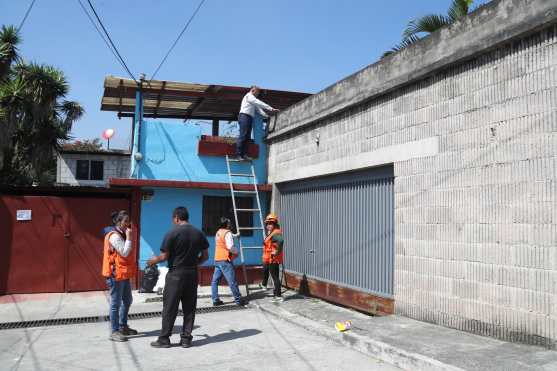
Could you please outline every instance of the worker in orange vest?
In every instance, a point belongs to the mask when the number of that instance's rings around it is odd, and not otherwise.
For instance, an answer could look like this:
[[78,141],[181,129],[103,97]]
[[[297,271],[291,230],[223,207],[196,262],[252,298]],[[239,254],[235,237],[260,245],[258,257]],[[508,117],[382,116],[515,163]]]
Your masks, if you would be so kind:
[[264,266],[264,278],[262,284],[266,288],[269,272],[274,282],[273,300],[278,301],[283,301],[281,294],[281,283],[279,275],[279,264],[283,264],[283,243],[284,241],[278,218],[275,214],[271,213],[266,218],[264,222],[266,233],[266,237],[264,241],[262,261]]
[[235,269],[232,262],[238,255],[238,251],[234,245],[233,236],[231,229],[231,220],[225,217],[221,217],[219,228],[215,236],[215,268],[211,284],[212,301],[214,306],[224,305],[224,302],[219,298],[218,291],[218,286],[220,279],[224,276],[229,286],[234,298],[235,303],[240,306],[247,304],[241,296],[235,277]]
[[131,289],[130,278],[135,277],[137,267],[132,249],[131,238],[130,218],[128,212],[124,210],[118,212],[114,218],[115,224],[115,229],[107,233],[104,239],[104,246],[102,268],[102,275],[106,278],[106,282],[110,293],[110,310],[109,314],[111,325],[111,333],[110,340],[120,342],[127,341],[127,336],[137,335],[137,331],[129,327],[127,322],[129,309],[133,301]]

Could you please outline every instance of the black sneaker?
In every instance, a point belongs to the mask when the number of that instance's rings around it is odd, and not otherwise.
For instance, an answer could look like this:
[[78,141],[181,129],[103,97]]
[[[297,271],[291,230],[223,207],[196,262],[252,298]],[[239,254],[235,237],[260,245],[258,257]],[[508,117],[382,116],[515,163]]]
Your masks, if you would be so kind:
[[236,301],[236,305],[239,306],[246,306],[248,304],[248,300],[244,298],[241,298],[237,303]]
[[249,162],[253,161],[253,158],[249,156],[245,155],[241,157],[244,159],[242,160],[249,161],[251,161]]
[[151,346],[157,348],[170,348],[171,346],[170,342],[167,338],[167,340],[161,340],[161,338],[159,338],[155,341],[150,343]]
[[109,338],[112,341],[119,342],[123,342],[127,341],[127,339],[122,332],[118,331],[114,331]]
[[121,327],[120,332],[125,336],[133,336],[138,334],[138,331],[127,326],[122,328]]
[[192,339],[182,339],[180,343],[183,348],[188,348],[192,346]]
[[224,302],[222,300],[218,299],[217,300],[213,302],[213,306],[219,306],[224,305]]

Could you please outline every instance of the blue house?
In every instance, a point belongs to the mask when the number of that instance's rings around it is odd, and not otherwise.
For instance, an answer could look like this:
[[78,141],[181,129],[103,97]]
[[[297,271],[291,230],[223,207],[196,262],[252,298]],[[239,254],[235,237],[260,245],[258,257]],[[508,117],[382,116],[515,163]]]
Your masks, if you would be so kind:
[[[241,101],[250,88],[239,87],[142,80],[138,84],[132,80],[109,76],[105,79],[101,110],[117,112],[118,117],[131,117],[133,134],[130,175],[126,178],[110,178],[110,187],[127,187],[137,194],[140,201],[130,212],[139,214],[139,240],[136,244],[140,269],[144,267],[147,260],[158,253],[163,236],[171,226],[171,212],[177,206],[186,206],[190,213],[190,222],[206,234],[211,244],[209,260],[201,271],[201,283],[207,283],[210,277],[214,253],[214,237],[219,217],[226,216],[233,220],[231,189],[242,191],[234,197],[239,209],[256,209],[258,204],[254,192],[254,179],[250,177],[234,177],[234,181],[230,184],[227,166],[226,155],[234,155],[235,138],[219,135],[223,131],[221,125],[229,125],[236,121]],[[258,116],[254,121],[253,139],[247,152],[254,158],[255,181],[263,216],[268,212],[271,186],[267,184],[267,149],[264,140],[265,134],[263,118]],[[259,275],[261,260],[262,231],[258,230],[244,230],[242,234],[242,244],[253,248],[244,250],[244,262],[248,267],[248,280],[255,280]],[[308,94],[269,90],[262,90],[260,98],[274,107],[283,109],[305,98]],[[261,227],[259,213],[239,212],[239,223],[241,227]],[[245,174],[252,171],[248,162],[231,163],[232,172]]]

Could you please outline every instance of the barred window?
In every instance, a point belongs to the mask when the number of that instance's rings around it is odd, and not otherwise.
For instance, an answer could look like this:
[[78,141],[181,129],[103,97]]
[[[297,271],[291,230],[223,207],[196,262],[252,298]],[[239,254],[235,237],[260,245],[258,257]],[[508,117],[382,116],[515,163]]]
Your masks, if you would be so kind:
[[[213,236],[219,228],[220,218],[224,216],[231,220],[233,233],[236,233],[236,230],[234,214],[231,197],[213,196],[203,196],[202,223],[202,228],[204,233],[209,236]],[[238,216],[240,227],[253,227],[253,212],[238,212]],[[253,209],[253,197],[236,197],[236,207],[242,209]],[[253,236],[253,230],[241,230],[241,236]]]

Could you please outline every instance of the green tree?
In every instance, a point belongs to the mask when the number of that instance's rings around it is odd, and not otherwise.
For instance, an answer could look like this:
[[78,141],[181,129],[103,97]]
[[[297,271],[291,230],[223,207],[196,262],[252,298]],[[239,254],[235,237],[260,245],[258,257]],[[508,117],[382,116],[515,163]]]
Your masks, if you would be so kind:
[[473,0],[453,0],[448,10],[447,15],[430,14],[414,20],[411,20],[408,24],[402,35],[402,42],[391,49],[391,50],[384,53],[383,57],[390,55],[403,49],[413,44],[418,41],[423,37],[451,24],[467,15],[472,9]]
[[60,148],[61,142],[68,139],[72,124],[84,114],[83,108],[76,102],[65,100],[69,90],[68,83],[62,71],[50,66],[33,63],[26,63],[20,59],[17,53],[17,46],[20,40],[17,31],[12,27],[3,26],[0,32],[0,71],[2,75],[0,81],[0,135],[4,138],[0,144],[0,183],[19,185],[35,183],[42,184],[52,182],[56,163],[55,154]]

